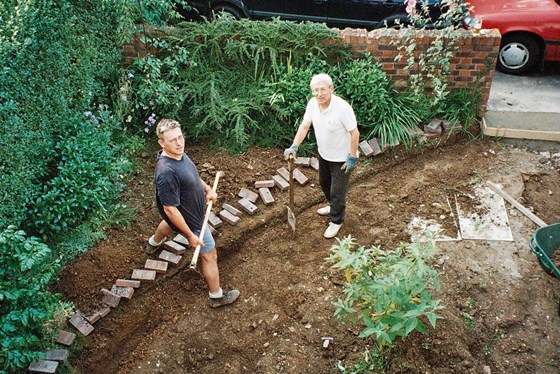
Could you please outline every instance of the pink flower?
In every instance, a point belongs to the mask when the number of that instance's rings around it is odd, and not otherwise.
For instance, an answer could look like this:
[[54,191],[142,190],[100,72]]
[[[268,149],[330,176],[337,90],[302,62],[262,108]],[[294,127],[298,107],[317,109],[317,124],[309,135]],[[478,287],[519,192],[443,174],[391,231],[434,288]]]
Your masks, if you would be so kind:
[[415,14],[416,6],[417,1],[415,0],[406,0],[407,4],[406,8],[406,12],[411,15]]

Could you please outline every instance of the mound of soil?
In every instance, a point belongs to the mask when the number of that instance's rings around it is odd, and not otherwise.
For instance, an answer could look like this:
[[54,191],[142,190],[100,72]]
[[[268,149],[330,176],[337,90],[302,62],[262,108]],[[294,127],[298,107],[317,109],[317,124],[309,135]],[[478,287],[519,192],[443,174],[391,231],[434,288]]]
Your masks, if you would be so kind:
[[[301,168],[311,183],[295,188],[296,235],[293,240],[286,218],[288,191],[272,190],[276,202],[268,207],[259,202],[255,216],[244,215],[237,224],[220,226],[217,238],[222,286],[239,288],[242,297],[233,305],[219,309],[208,308],[206,286],[200,274],[188,270],[190,253],[154,282],[143,282],[131,300],[125,300],[107,316],[95,323],[95,332],[80,339],[81,349],[72,356],[72,363],[83,373],[333,373],[339,360],[345,367],[363,355],[373,342],[356,337],[362,326],[335,319],[333,302],[342,296],[343,276],[324,261],[336,240],[325,240],[322,235],[328,220],[315,212],[324,202],[314,169]],[[498,373],[558,373],[560,369],[560,319],[558,313],[558,280],[544,273],[527,244],[537,225],[507,203],[513,241],[468,240],[440,242],[434,264],[440,272],[441,290],[435,295],[445,307],[435,329],[400,340],[391,355],[388,372],[393,373]],[[548,161],[531,152],[509,148],[488,140],[465,143],[456,139],[438,147],[409,152],[389,151],[372,159],[362,160],[352,177],[346,220],[338,237],[353,236],[361,245],[391,248],[410,240],[406,227],[413,217],[448,214],[441,210],[454,195],[472,195],[473,188],[490,179],[548,223],[560,222],[560,194],[559,173]],[[158,256],[144,254],[141,247],[159,223],[152,182],[155,151],[144,155],[143,165],[129,187],[126,202],[136,211],[130,226],[108,228],[107,239],[68,265],[54,289],[87,315],[100,306],[100,288],[110,289],[116,278],[130,278],[133,268],[143,268],[146,259]],[[199,168],[201,175],[210,185],[217,170],[225,171],[218,190],[220,198],[214,212],[218,212],[224,202],[239,207],[237,194],[242,186],[254,190],[254,181],[268,179],[285,165],[281,150],[251,148],[245,155],[234,157],[201,145],[188,147],[189,154]],[[324,349],[321,337],[332,337],[334,342]]]

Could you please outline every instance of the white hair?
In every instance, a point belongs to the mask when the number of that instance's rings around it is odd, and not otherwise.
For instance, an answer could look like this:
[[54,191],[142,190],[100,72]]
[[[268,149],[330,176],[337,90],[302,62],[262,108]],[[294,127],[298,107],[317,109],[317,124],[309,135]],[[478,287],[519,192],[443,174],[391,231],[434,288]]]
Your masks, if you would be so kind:
[[323,73],[321,73],[313,76],[310,82],[310,87],[314,87],[312,86],[319,84],[317,83],[323,82],[327,83],[328,86],[333,86],[333,82],[331,77],[327,74]]

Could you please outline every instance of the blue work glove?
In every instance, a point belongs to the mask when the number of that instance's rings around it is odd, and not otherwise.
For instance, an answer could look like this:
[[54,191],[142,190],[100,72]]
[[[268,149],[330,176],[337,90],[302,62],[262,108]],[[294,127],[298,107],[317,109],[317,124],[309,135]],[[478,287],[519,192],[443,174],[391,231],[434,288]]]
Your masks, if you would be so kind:
[[299,147],[293,144],[288,148],[286,150],[285,148],[284,155],[285,160],[288,160],[291,154],[295,158]]
[[341,170],[345,171],[346,174],[348,174],[352,172],[355,169],[357,161],[358,161],[358,157],[352,156],[349,154],[348,153],[346,160],[346,162],[342,165]]

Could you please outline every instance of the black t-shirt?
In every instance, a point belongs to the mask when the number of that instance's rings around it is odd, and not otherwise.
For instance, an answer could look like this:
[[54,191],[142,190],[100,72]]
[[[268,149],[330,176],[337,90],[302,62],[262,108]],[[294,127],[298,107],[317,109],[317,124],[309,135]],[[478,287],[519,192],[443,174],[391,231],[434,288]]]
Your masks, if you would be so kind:
[[173,206],[177,207],[184,218],[187,224],[192,231],[199,231],[202,227],[205,212],[206,202],[205,191],[196,167],[185,152],[180,161],[160,154],[157,159],[155,174],[156,194],[156,201],[158,209],[162,217],[176,230],[176,228],[170,221],[163,210],[163,206]]

